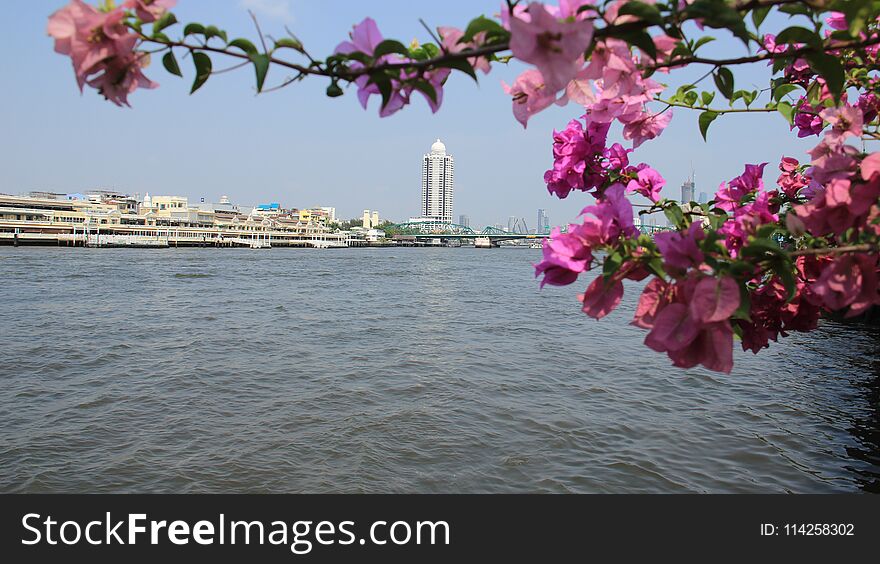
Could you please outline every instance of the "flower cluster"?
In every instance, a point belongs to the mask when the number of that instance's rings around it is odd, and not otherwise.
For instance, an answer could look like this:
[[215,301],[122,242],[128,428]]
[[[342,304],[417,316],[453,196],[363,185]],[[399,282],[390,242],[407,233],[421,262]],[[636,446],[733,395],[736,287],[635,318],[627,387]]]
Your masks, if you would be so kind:
[[133,8],[141,21],[146,23],[154,21],[175,5],[176,0],[130,0],[122,6],[105,11],[99,10],[81,0],[73,0],[70,4],[54,13],[49,19],[47,33],[55,39],[55,51],[71,57],[78,86],[82,90],[87,85],[98,90],[105,98],[119,106],[128,105],[128,95],[140,88],[157,88],[157,84],[149,80],[141,70],[149,64],[149,55],[135,50],[140,37],[125,23],[128,16],[125,8]]

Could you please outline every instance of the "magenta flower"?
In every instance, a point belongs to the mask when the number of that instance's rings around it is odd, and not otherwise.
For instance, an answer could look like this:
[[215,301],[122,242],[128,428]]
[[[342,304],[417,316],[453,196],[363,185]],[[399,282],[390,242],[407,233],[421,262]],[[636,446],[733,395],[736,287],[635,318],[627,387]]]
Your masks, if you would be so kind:
[[552,105],[556,100],[556,94],[546,87],[542,74],[538,70],[530,69],[520,73],[512,87],[503,82],[501,83],[506,93],[512,96],[514,117],[526,128],[530,117]]
[[529,21],[516,17],[510,20],[511,35],[510,46],[513,55],[521,61],[535,65],[544,78],[547,90],[554,94],[566,87],[579,71],[584,53],[590,45],[593,35],[593,23],[586,19],[578,21],[562,21],[557,17],[548,12],[544,4],[533,2],[528,6]]
[[[443,27],[438,27],[438,32],[445,50],[450,53],[457,53],[478,48],[485,39],[486,33],[484,32],[477,33],[474,37],[474,41],[462,43],[461,40],[464,35],[463,31],[454,27],[447,26]],[[491,64],[488,58],[484,57],[470,57],[467,62],[476,70],[480,70],[487,75],[491,70]]]
[[861,173],[861,177],[865,180],[871,180],[875,173],[880,172],[880,152],[876,152],[867,156],[862,160],[860,165]]
[[673,303],[664,307],[659,313],[654,321],[652,329],[645,339],[645,344],[650,348],[658,352],[678,351],[692,343],[700,332],[700,325],[691,317],[688,307],[682,303]]
[[592,250],[588,243],[580,235],[578,226],[571,224],[569,233],[562,233],[558,228],[554,228],[549,239],[544,240],[543,253],[543,260],[535,266],[535,276],[545,275],[541,282],[541,288],[546,284],[561,286],[570,284],[576,281],[579,274],[588,270],[593,259]]
[[658,172],[646,164],[643,163],[637,166],[637,177],[629,182],[627,189],[631,192],[636,192],[655,202],[659,201],[662,188],[665,186],[666,182]]
[[177,0],[128,0],[123,6],[127,8],[134,9],[139,19],[146,24],[157,20],[176,5]]
[[721,276],[717,278],[706,277],[700,280],[694,288],[694,293],[689,305],[691,317],[701,323],[710,323],[724,321],[730,318],[739,307],[741,302],[739,285],[731,276]]
[[847,105],[843,107],[827,108],[820,112],[820,117],[830,124],[831,128],[826,134],[826,139],[831,143],[843,143],[847,138],[852,137],[861,136],[863,124],[863,115],[861,109],[855,106]]
[[639,300],[632,324],[645,329],[652,329],[654,325],[657,315],[669,302],[670,296],[669,285],[665,280],[655,277],[645,286]]
[[873,305],[880,305],[880,294],[878,294],[877,257],[860,254],[839,256],[831,266],[824,269],[816,282],[812,284],[811,288],[814,293],[822,302],[824,306],[833,311],[837,311],[849,307],[846,317],[851,317],[863,313]]
[[583,295],[578,296],[583,305],[583,312],[595,319],[600,319],[606,316],[620,304],[624,291],[622,282],[613,278],[606,280],[601,274],[592,282]]
[[638,148],[644,141],[657,138],[668,125],[673,117],[671,108],[663,112],[655,114],[646,112],[636,119],[625,124],[623,132],[623,138],[633,141],[633,148]]
[[880,177],[874,176],[870,182],[853,184],[850,180],[836,179],[831,181],[806,204],[794,207],[794,211],[804,223],[808,231],[815,236],[821,236],[829,234],[841,234],[853,227],[864,228],[869,211],[880,196]]
[[696,279],[691,278],[677,284],[675,288],[675,302],[662,307],[654,320],[651,330],[645,339],[646,346],[658,352],[666,352],[675,367],[689,368],[699,365],[718,372],[728,373],[732,370],[733,362],[732,356],[733,332],[728,320],[705,323],[694,318],[686,302],[691,299],[698,283]]
[[701,264],[705,257],[697,244],[705,238],[705,232],[699,222],[693,222],[686,232],[668,231],[657,233],[654,238],[655,242],[663,257],[665,265],[669,268],[683,271]]
[[119,106],[129,106],[128,96],[139,88],[152,89],[157,88],[158,84],[149,80],[142,72],[143,65],[147,62],[147,55],[139,53],[132,53],[126,56],[118,56],[99,66],[101,72],[88,80],[88,85],[96,89],[109,101]]
[[744,173],[730,181],[729,183],[721,185],[715,195],[715,203],[716,207],[728,211],[733,211],[742,205],[742,199],[747,195],[760,190],[763,188],[763,170],[767,163],[763,163],[759,165],[746,164]]
[[634,224],[633,206],[625,196],[625,185],[616,182],[605,190],[595,205],[585,207],[582,211],[581,215],[592,214],[598,221],[599,230],[598,236],[601,243],[606,244],[614,242],[622,235],[626,237],[638,237],[638,230]]

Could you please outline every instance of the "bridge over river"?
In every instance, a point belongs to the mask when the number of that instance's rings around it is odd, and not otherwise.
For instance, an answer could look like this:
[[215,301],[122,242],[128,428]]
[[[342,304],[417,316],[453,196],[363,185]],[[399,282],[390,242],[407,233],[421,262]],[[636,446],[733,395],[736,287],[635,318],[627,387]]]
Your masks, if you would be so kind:
[[[486,227],[478,232],[470,227],[452,223],[444,224],[433,222],[409,222],[393,225],[387,228],[387,234],[399,235],[411,240],[422,241],[437,239],[448,240],[482,239],[487,240],[494,245],[503,241],[526,240],[542,240],[550,237],[550,233],[533,233],[511,232],[491,226]],[[652,234],[658,231],[666,230],[668,228],[636,223],[636,226],[642,234]]]

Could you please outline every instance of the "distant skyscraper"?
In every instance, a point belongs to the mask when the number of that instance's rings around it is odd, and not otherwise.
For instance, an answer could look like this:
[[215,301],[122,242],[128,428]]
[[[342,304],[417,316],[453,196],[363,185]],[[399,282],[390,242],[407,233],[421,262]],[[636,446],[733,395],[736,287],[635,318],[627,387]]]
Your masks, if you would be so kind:
[[421,213],[423,217],[428,218],[444,223],[452,223],[454,192],[454,160],[452,156],[447,154],[445,145],[439,139],[431,146],[431,152],[423,156],[422,182],[422,199]]
[[517,220],[516,216],[509,216],[508,221],[507,228],[507,232],[512,233],[515,231],[517,224]]
[[699,203],[704,204],[708,202],[708,196],[706,192],[700,192],[699,199]]
[[693,173],[692,173],[691,177],[681,185],[681,203],[687,203],[691,202],[695,200],[695,185]]
[[470,227],[470,220],[468,215],[460,215],[458,224],[464,227]]
[[545,209],[537,209],[537,215],[536,234],[545,234],[550,232],[550,222],[549,217]]

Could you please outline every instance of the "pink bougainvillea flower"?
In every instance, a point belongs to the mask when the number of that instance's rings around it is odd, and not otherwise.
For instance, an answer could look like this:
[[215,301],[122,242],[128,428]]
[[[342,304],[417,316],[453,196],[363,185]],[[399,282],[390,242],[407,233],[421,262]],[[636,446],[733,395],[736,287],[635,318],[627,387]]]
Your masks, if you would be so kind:
[[655,234],[655,242],[663,257],[665,265],[670,268],[683,271],[701,264],[705,257],[697,243],[705,238],[705,232],[699,222],[693,222],[686,232],[670,231]]
[[118,56],[101,65],[101,72],[88,80],[88,84],[99,91],[107,100],[119,106],[129,106],[128,96],[139,88],[152,89],[157,88],[158,84],[149,80],[142,72],[142,68],[147,65],[148,55],[140,53],[132,53],[125,57]]
[[664,307],[655,318],[652,330],[645,339],[645,344],[657,352],[677,351],[692,343],[699,333],[700,325],[691,316],[687,306],[681,303],[673,303]]
[[570,225],[570,233],[562,233],[559,228],[554,228],[549,239],[544,240],[543,253],[543,260],[535,266],[535,276],[544,276],[541,282],[541,288],[546,284],[561,286],[575,282],[579,274],[588,270],[593,259],[592,250],[587,241],[582,238],[577,225]]
[[874,305],[880,305],[880,295],[878,289],[877,256],[870,256],[863,254],[852,254],[836,258],[831,266],[824,269],[816,282],[812,283],[811,290],[821,301],[824,306],[833,311],[838,311],[848,307],[847,318],[863,313]]
[[861,136],[863,123],[863,115],[861,109],[855,106],[847,105],[843,107],[827,108],[820,112],[820,117],[830,124],[831,128],[826,134],[826,139],[831,143],[843,143],[847,138]]
[[671,109],[658,113],[654,113],[646,112],[640,117],[629,122],[624,126],[623,135],[624,139],[633,140],[633,148],[637,148],[645,141],[658,137],[671,121],[673,114]]
[[124,22],[126,15],[123,9],[117,8],[104,13],[79,0],[72,0],[70,4],[52,14],[48,20],[47,33],[54,38],[56,52],[70,56],[80,91],[87,84],[101,90],[110,100],[119,105],[127,104],[127,95],[139,87],[156,87],[141,72],[147,60],[143,55],[134,52],[139,37],[127,28]]
[[739,307],[741,302],[739,285],[731,276],[721,276],[717,278],[711,277],[705,277],[696,284],[689,306],[691,315],[694,319],[702,323],[712,323],[727,320]]
[[860,165],[861,171],[861,177],[865,180],[871,180],[875,173],[880,172],[880,152],[876,152],[867,156],[862,160]]
[[580,299],[583,305],[583,310],[587,315],[596,319],[600,319],[604,317],[614,310],[620,303],[624,292],[624,288],[622,282],[613,278],[607,280],[602,276],[598,276],[590,285]]
[[590,20],[562,21],[555,15],[549,13],[543,3],[533,2],[528,6],[529,21],[516,17],[510,20],[511,35],[510,46],[513,55],[521,61],[535,65],[544,78],[546,88],[554,94],[565,88],[578,73],[583,56],[593,37],[593,25]]
[[715,202],[716,207],[729,211],[733,211],[740,206],[743,198],[747,195],[763,189],[763,171],[767,163],[763,163],[759,165],[747,164],[744,173],[727,183],[721,185],[715,195]]
[[149,23],[157,20],[176,5],[177,0],[128,0],[123,6],[127,8],[134,9],[136,14],[142,22]]
[[632,325],[647,329],[653,328],[657,314],[669,303],[669,284],[664,280],[656,277],[646,284],[640,297],[632,323]]
[[[362,22],[353,27],[350,37],[351,41],[342,42],[335,48],[335,53],[342,54],[348,54],[359,52],[372,56],[376,48],[384,39],[375,21],[371,18],[365,18]],[[403,81],[416,77],[414,75],[406,76],[402,75],[397,79],[391,79],[391,94],[386,105],[382,106],[379,113],[380,117],[387,117],[395,113],[410,103],[410,98],[414,88],[410,86],[404,86]],[[438,110],[443,98],[443,85],[450,73],[449,69],[439,69],[428,72],[423,78],[434,88],[436,95],[436,101],[422,92],[434,113]],[[375,95],[381,96],[381,90],[376,84],[371,83],[369,75],[363,75],[354,80],[358,90],[358,98],[362,106],[366,109],[370,98]],[[386,55],[378,58],[377,63],[398,63],[406,60],[397,55]],[[355,61],[350,64],[353,69],[361,69],[365,67],[362,63]]]
[[534,115],[552,105],[556,100],[556,93],[547,88],[541,72],[535,69],[528,69],[519,75],[511,87],[502,82],[503,87],[506,93],[512,96],[514,117],[526,128],[529,120]]
[[802,189],[809,185],[809,177],[798,173],[799,163],[796,159],[789,157],[783,157],[779,166],[781,173],[777,180],[777,184],[785,195],[790,199],[794,199]]
[[654,202],[659,202],[661,190],[665,186],[666,182],[658,172],[646,164],[642,163],[636,167],[637,171],[637,177],[629,182],[627,188],[631,192],[636,192],[644,196]]
[[626,187],[620,183],[615,183],[606,189],[595,205],[588,206],[582,210],[581,215],[592,214],[599,221],[599,239],[601,243],[606,244],[614,242],[622,235],[628,237],[638,237],[638,230],[634,224],[633,206],[625,196]]
[[[447,26],[442,27],[438,27],[438,32],[441,39],[441,44],[448,53],[459,53],[466,50],[472,50],[478,48],[485,39],[486,32],[482,32],[475,34],[473,42],[460,42],[464,36],[464,32],[458,28]],[[473,68],[487,74],[491,71],[491,64],[488,58],[484,57],[470,57],[467,61]]]

